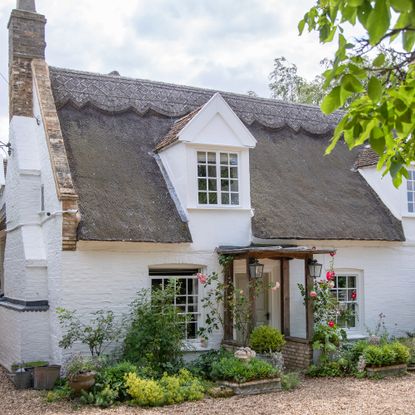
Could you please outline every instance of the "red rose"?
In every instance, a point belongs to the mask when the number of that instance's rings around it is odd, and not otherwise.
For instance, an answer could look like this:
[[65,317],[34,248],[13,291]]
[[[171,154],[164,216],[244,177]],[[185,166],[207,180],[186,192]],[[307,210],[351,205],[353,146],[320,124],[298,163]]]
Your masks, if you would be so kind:
[[333,257],[337,254],[336,253],[335,251],[331,252],[330,251],[330,256]]
[[329,327],[333,328],[335,325],[336,324],[332,321],[329,321],[328,323]]
[[335,276],[336,275],[334,271],[327,271],[326,275],[326,279],[329,281],[333,280]]
[[353,291],[351,295],[352,300],[356,300],[357,296],[357,295],[356,291]]

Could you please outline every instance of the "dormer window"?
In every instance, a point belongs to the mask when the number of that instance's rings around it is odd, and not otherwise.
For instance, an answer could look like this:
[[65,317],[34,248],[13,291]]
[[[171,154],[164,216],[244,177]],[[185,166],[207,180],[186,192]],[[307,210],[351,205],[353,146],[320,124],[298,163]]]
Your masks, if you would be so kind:
[[239,197],[239,162],[237,153],[227,152],[215,152],[197,151],[197,158],[198,192],[198,201],[199,205],[212,205],[237,206],[240,204]]
[[413,169],[407,171],[409,175],[407,181],[407,202],[408,212],[411,213],[415,213],[415,170]]

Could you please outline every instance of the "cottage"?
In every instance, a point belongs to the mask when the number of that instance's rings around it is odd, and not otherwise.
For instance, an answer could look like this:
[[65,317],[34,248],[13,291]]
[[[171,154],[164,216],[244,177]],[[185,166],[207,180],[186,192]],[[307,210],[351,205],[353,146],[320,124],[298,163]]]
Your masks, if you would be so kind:
[[311,356],[312,315],[310,304],[304,305],[297,283],[310,284],[309,262],[315,258],[326,270],[332,253],[336,251],[334,292],[353,316],[343,323],[351,339],[367,335],[366,327],[375,327],[380,313],[386,314],[388,327],[395,335],[415,328],[415,169],[398,191],[376,169],[376,156],[369,150],[351,152],[341,143],[330,156],[322,157],[339,115],[325,116],[315,107],[198,88],[124,77],[116,73],[105,75],[51,67],[45,62],[45,17],[37,13],[34,0],[18,0],[10,18],[10,133],[11,155],[8,161],[0,237],[1,280],[0,289],[0,364],[9,368],[15,362],[41,359],[60,364],[65,357],[58,345],[61,334],[55,311],[59,306],[85,313],[108,308],[120,315],[126,311],[137,290],[177,277],[185,283],[186,291],[180,300],[190,317],[186,334],[195,352],[218,346],[222,341],[233,342],[239,337],[228,315],[224,333],[217,332],[205,343],[196,335],[204,320],[203,289],[195,273],[221,272],[218,254],[232,255],[233,261],[224,278],[240,290],[247,290],[250,265],[261,263],[265,282],[280,289],[266,290],[255,302],[255,324],[268,324],[282,330],[288,340],[285,352],[287,364],[298,367],[308,366]]

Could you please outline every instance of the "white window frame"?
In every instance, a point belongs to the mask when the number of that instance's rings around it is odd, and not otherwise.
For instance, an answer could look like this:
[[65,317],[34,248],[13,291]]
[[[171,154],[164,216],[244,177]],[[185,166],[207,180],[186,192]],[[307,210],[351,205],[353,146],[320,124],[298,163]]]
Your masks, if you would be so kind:
[[[356,326],[351,328],[345,327],[346,332],[351,335],[361,335],[364,325],[364,301],[363,278],[363,273],[355,269],[354,270],[348,269],[335,269],[336,278],[344,276],[348,277],[351,276],[356,278],[356,286],[355,288],[357,297],[355,302],[357,305],[358,310],[356,316],[357,320],[356,322]],[[337,291],[339,288],[336,288],[331,291]],[[348,300],[346,303],[350,303]],[[339,289],[342,290],[342,288]]]
[[[191,314],[196,316],[196,329],[194,338],[188,338],[188,334],[186,329],[185,343],[192,343],[199,342],[198,334],[197,334],[201,324],[201,299],[202,295],[201,290],[202,287],[198,280],[196,275],[179,275],[180,269],[177,270],[179,274],[170,276],[163,274],[164,269],[159,269],[160,275],[155,274],[157,270],[152,270],[152,274],[150,277],[150,288],[152,291],[153,285],[153,280],[163,280],[163,289],[166,280],[175,279],[187,279],[196,280],[197,288],[197,294],[190,295],[186,293],[186,301],[185,305],[187,310],[188,305],[197,305],[197,311],[189,313],[186,310],[186,313],[180,313],[183,314]],[[188,297],[197,297],[196,303],[188,304]],[[174,305],[177,306],[175,297]],[[186,285],[186,291],[187,289],[187,283]],[[185,269],[182,270],[185,271]]]
[[[241,155],[239,151],[235,151],[228,149],[224,149],[222,150],[201,148],[199,149],[195,149],[196,171],[196,204],[198,208],[227,208],[232,209],[237,208],[241,208],[242,204],[242,194],[241,171]],[[213,204],[207,203],[205,204],[199,203],[199,179],[203,177],[199,177],[198,170],[199,163],[198,158],[198,152],[209,153],[215,153],[216,157],[216,188],[217,198],[218,204]],[[222,204],[221,173],[221,168],[220,157],[221,153],[229,155],[234,153],[237,157],[237,177],[232,180],[237,180],[238,184],[238,191],[233,193],[238,193],[238,204]],[[228,193],[230,196],[231,192],[229,189]],[[206,180],[209,180],[208,176],[206,176]]]

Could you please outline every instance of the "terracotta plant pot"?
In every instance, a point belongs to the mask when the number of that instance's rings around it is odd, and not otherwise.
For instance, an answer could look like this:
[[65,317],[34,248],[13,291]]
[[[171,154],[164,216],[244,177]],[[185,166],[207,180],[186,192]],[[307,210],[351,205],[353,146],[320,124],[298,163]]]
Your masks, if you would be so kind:
[[92,388],[92,387],[95,383],[95,377],[96,373],[94,372],[86,372],[88,373],[83,373],[76,376],[68,380],[69,385],[73,391],[77,394],[80,394],[82,390],[87,391]]

